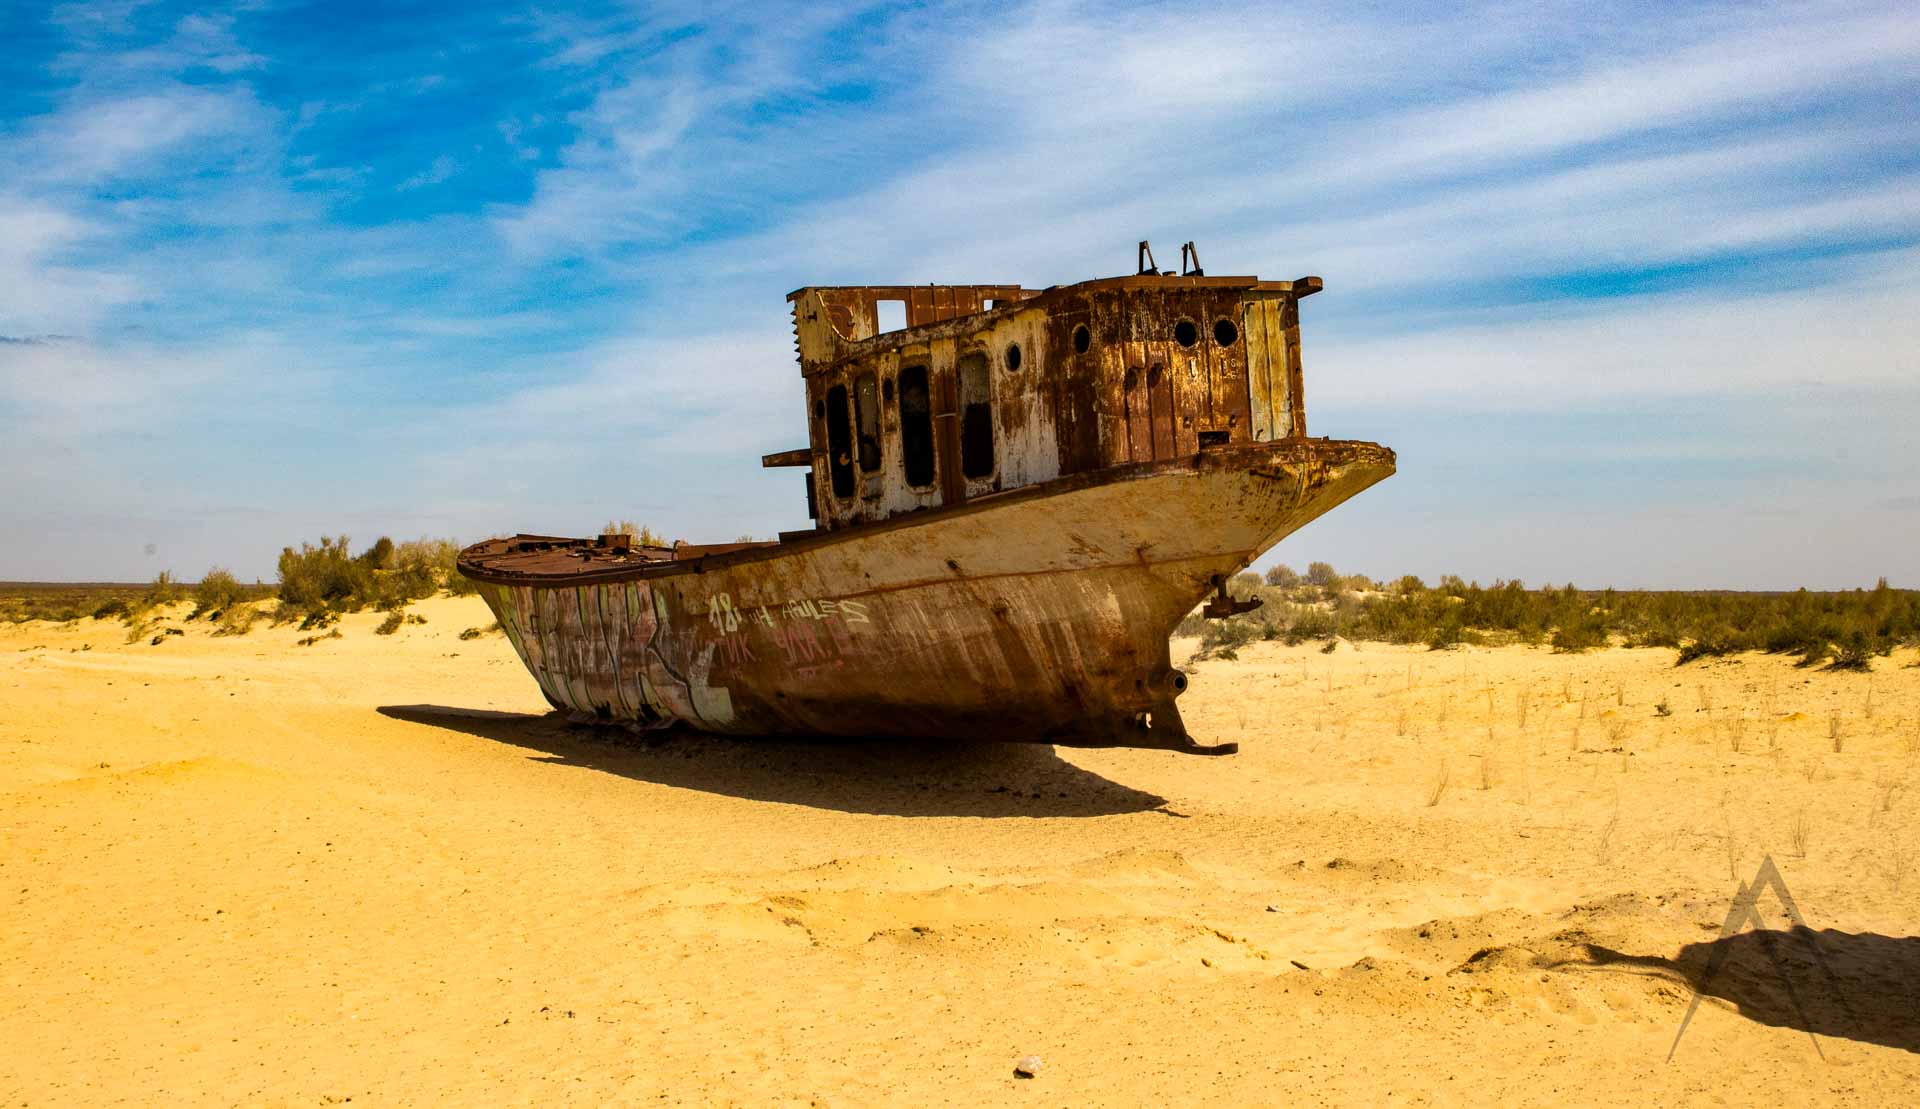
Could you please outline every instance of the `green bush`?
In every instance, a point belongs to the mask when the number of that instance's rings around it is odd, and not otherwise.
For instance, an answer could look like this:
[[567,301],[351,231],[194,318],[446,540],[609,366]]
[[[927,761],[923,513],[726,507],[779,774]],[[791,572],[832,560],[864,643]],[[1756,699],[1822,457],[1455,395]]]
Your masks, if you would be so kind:
[[184,588],[170,571],[163,570],[158,573],[141,600],[141,605],[147,609],[174,603],[182,599],[185,594]]
[[457,547],[450,541],[425,539],[397,545],[383,537],[358,556],[351,555],[347,537],[322,537],[318,546],[303,543],[299,550],[285,547],[279,561],[280,597],[285,610],[280,616],[306,619],[316,612],[347,613],[370,607],[391,612],[462,581],[453,568]]
[[1552,650],[1556,653],[1578,653],[1609,646],[1609,636],[1603,623],[1595,617],[1577,620],[1555,629],[1551,637]]
[[1465,642],[1465,627],[1456,617],[1443,621],[1432,628],[1426,640],[1426,644],[1429,650],[1445,650],[1460,646]]
[[298,552],[291,547],[284,548],[278,562],[280,600],[285,604],[306,612],[331,608],[350,612],[364,606],[372,591],[372,571],[367,563],[350,556],[347,537],[332,538],[323,536],[318,546],[302,542]]
[[216,616],[240,602],[249,599],[248,590],[224,568],[215,567],[208,569],[194,589],[195,607],[189,616],[189,620],[197,619],[203,615]]
[[1871,667],[1871,656],[1873,652],[1865,633],[1856,630],[1834,652],[1828,669],[1842,671],[1869,671]]

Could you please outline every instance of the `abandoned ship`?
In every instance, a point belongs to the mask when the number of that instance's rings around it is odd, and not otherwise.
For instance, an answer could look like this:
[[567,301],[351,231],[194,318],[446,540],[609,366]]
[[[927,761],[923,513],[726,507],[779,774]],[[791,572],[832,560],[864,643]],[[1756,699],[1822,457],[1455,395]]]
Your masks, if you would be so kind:
[[[1226,582],[1287,535],[1394,471],[1394,452],[1374,443],[1306,437],[1298,304],[1323,282],[1205,275],[1189,243],[1178,272],[1157,270],[1143,242],[1138,274],[1034,290],[1011,285],[805,287],[789,295],[808,415],[808,446],[762,457],[762,466],[803,469],[811,529],[764,542],[642,547],[623,534],[577,539],[523,535],[471,545],[459,558],[548,700],[561,712],[645,728],[680,724],[715,733],[1029,740],[1076,746],[1145,746],[1218,754],[1234,745],[1202,746],[1188,736],[1175,703],[1188,678],[1170,664],[1169,635],[1202,600],[1213,617],[1252,607],[1227,595]],[[905,326],[882,331],[882,306],[890,302]]]

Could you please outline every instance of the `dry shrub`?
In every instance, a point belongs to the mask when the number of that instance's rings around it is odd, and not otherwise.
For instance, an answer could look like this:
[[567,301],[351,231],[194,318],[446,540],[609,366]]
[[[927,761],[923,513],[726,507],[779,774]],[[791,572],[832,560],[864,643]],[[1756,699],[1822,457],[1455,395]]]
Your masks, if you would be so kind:
[[620,535],[633,536],[636,546],[667,547],[673,545],[662,536],[652,532],[649,527],[625,520],[607,522],[600,530],[599,534]]
[[253,603],[243,602],[232,605],[221,612],[214,632],[214,636],[244,636],[250,632],[254,624],[261,616],[260,610]]
[[225,568],[214,567],[207,570],[193,590],[195,606],[187,619],[192,620],[205,616],[212,620],[234,606],[263,594],[265,588],[244,586]]

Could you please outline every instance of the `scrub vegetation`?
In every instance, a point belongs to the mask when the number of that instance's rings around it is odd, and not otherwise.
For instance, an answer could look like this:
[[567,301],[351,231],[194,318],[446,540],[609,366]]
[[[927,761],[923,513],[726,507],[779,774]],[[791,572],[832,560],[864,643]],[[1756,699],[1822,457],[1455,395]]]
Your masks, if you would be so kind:
[[1366,640],[1425,645],[1436,651],[1466,644],[1524,643],[1572,653],[1610,646],[1673,649],[1678,664],[1746,651],[1797,655],[1800,666],[1861,671],[1899,645],[1920,643],[1920,591],[1893,588],[1882,578],[1874,588],[1832,592],[1778,592],[1581,590],[1573,585],[1529,589],[1520,581],[1500,581],[1487,588],[1449,575],[1432,587],[1411,575],[1383,585],[1361,575],[1341,576],[1325,563],[1313,563],[1305,576],[1278,565],[1263,577],[1241,573],[1228,586],[1235,599],[1259,599],[1260,608],[1224,621],[1208,620],[1195,613],[1182,622],[1180,634],[1200,636],[1204,652],[1220,656],[1257,640],[1305,641]]

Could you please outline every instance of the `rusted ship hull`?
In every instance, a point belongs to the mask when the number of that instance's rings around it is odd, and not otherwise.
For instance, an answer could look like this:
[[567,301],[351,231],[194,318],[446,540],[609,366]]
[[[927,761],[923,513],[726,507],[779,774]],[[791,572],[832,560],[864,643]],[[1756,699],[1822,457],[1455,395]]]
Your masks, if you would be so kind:
[[1086,746],[1128,745],[1194,749],[1174,704],[1187,682],[1170,664],[1168,639],[1176,624],[1222,582],[1296,529],[1393,472],[1393,452],[1373,444],[1291,439],[1203,451],[1189,458],[1103,469],[837,533],[653,565],[516,570],[511,540],[489,541],[462,552],[461,571],[476,580],[514,647],[554,707],[579,716],[654,728],[678,724],[718,733],[1024,740]]

